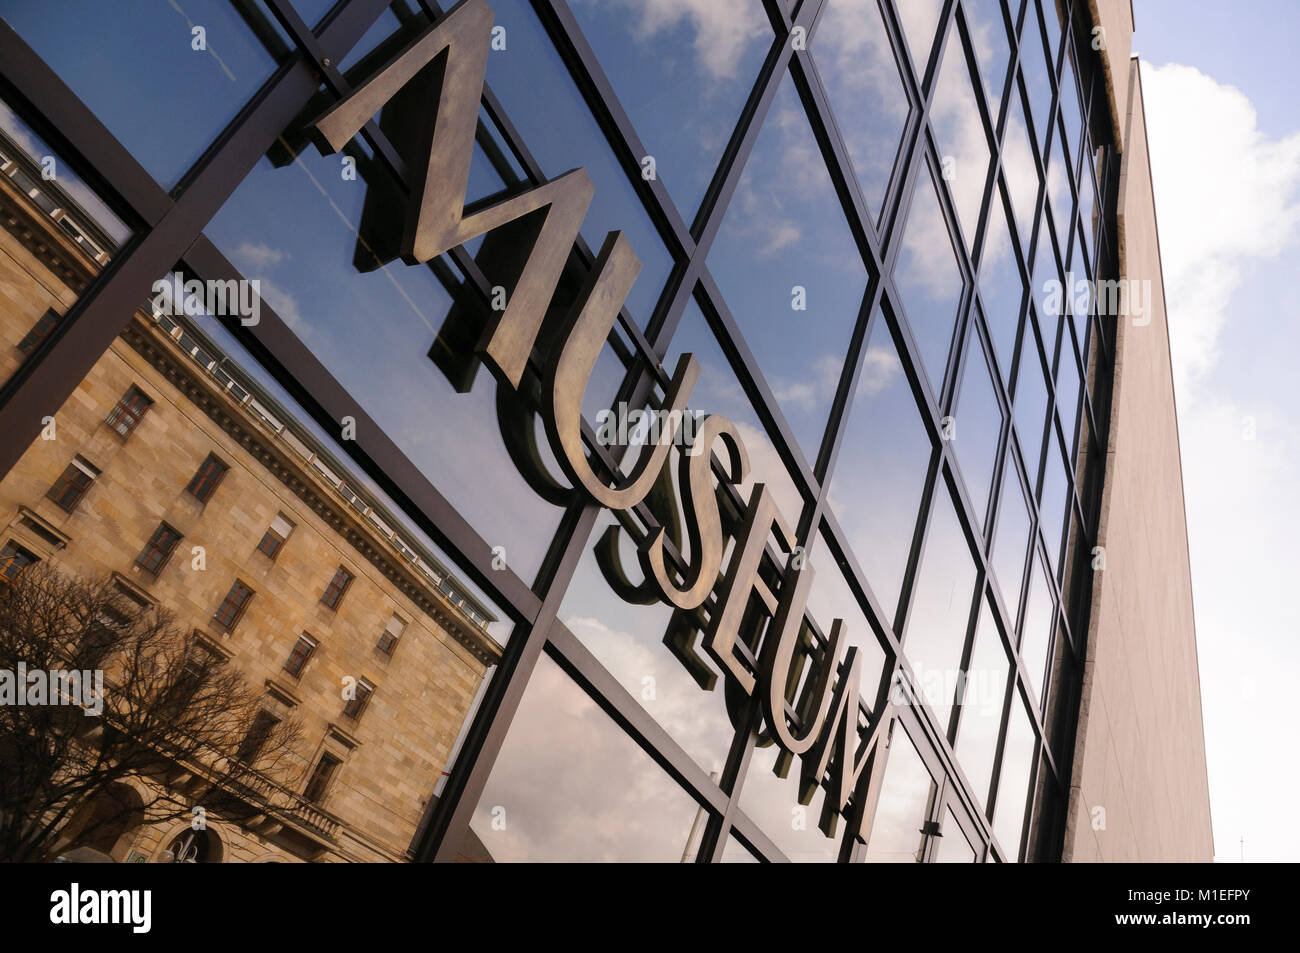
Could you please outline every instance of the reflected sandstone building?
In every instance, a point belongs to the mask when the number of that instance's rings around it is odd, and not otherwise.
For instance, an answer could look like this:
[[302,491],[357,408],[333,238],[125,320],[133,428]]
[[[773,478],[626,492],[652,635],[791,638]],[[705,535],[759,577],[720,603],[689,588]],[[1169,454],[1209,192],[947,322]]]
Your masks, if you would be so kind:
[[[284,784],[266,778],[266,815],[245,829],[211,816],[198,855],[208,861],[402,861],[486,672],[501,654],[485,627],[493,620],[436,559],[400,531],[397,523],[310,434],[199,336],[188,320],[140,311],[60,412],[51,439],[38,441],[0,485],[0,539],[9,573],[31,559],[50,560],[66,571],[97,579],[110,575],[128,599],[165,607],[264,693],[263,708],[277,718],[299,718],[304,728]],[[45,312],[64,312],[101,265],[63,221],[94,233],[93,224],[58,185],[32,178],[31,161],[7,137],[0,139],[0,299],[5,377],[48,323]],[[113,858],[156,860],[190,825],[180,822],[91,836]],[[346,677],[356,680],[355,703],[342,697]]]

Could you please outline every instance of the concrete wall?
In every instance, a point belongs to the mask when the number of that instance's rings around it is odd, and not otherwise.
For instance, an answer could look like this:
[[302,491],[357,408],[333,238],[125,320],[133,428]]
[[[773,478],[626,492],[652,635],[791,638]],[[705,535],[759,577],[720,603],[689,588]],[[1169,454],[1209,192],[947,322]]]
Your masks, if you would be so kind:
[[[1118,317],[1115,378],[1098,544],[1105,549],[1106,567],[1095,576],[1063,860],[1072,861],[1209,861],[1214,858],[1178,431],[1155,212],[1138,63],[1134,58],[1117,73],[1125,126],[1118,214],[1121,278],[1151,282],[1151,320]],[[1132,30],[1127,0],[1100,4],[1123,18]],[[1113,40],[1123,29],[1111,26],[1106,32]]]

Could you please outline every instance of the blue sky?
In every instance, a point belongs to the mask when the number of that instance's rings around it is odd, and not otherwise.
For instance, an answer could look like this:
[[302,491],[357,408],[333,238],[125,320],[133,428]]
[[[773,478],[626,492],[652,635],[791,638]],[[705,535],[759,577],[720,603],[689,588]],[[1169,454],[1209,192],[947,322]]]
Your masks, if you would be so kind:
[[1300,26],[1300,7],[1285,0],[1256,0],[1243,4],[1136,0],[1134,50],[1144,62],[1144,87],[1179,411],[1216,856],[1219,861],[1300,860],[1300,832],[1276,821],[1269,793],[1295,783],[1299,774],[1286,742],[1300,654],[1296,639],[1300,624],[1293,594],[1294,541],[1300,529],[1300,507],[1293,496],[1300,464],[1300,430],[1292,413],[1295,385],[1291,362],[1300,342],[1300,307],[1288,293],[1300,247],[1300,103],[1294,95],[1296,72],[1291,44]]

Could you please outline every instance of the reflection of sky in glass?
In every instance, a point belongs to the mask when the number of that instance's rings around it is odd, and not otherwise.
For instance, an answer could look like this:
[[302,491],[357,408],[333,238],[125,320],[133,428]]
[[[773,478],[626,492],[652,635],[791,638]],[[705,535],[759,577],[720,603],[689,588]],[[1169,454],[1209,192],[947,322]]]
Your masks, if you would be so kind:
[[320,20],[335,4],[337,0],[291,0],[291,4],[308,25],[314,28]]
[[[639,701],[707,772],[721,770],[734,733],[723,702],[723,680],[701,644],[702,637],[697,631],[687,647],[702,667],[714,675],[716,683],[712,691],[702,688],[664,641],[674,609],[660,602],[647,606],[625,603],[606,581],[597,564],[593,547],[615,520],[608,512],[602,512],[559,610],[559,617],[635,699]],[[620,530],[621,564],[635,581],[642,578],[634,545],[625,530]]]
[[957,316],[963,284],[957,259],[931,175],[923,168],[917,182],[894,274],[909,325],[917,342],[926,371],[936,393],[941,389]]
[[1082,107],[1076,85],[1076,77],[1073,55],[1066,55],[1059,87],[1059,94],[1061,98],[1061,118],[1065,126],[1067,151],[1071,161],[1072,168],[1076,168],[1082,131]]
[[652,0],[574,0],[569,4],[647,151],[656,159],[656,174],[663,180],[687,223],[693,218],[753,85],[773,36],[761,6],[748,0],[697,0],[675,3]]
[[396,263],[366,273],[357,271],[352,262],[366,182],[342,180],[338,156],[321,157],[312,152],[303,153],[291,167],[276,170],[264,159],[217,216],[206,233],[249,278],[261,279],[264,299],[411,459],[491,545],[505,545],[507,563],[528,582],[539,566],[561,512],[531,491],[505,453],[495,410],[496,383],[482,368],[470,394],[457,394],[443,373],[426,356],[452,305],[451,297],[429,269]]
[[1035,701],[1041,699],[1048,650],[1054,618],[1052,593],[1048,584],[1041,559],[1036,557],[1032,561],[1029,592],[1027,597],[1019,650],[1020,655],[1025,664],[1029,694]]
[[923,78],[927,63],[937,35],[940,14],[942,10],[943,0],[895,0],[894,4],[919,81]]
[[921,828],[925,820],[929,796],[934,783],[920,756],[899,722],[895,721],[890,725],[889,746],[884,779],[866,851],[866,861],[870,863],[913,863],[919,861],[918,853],[922,844]]
[[896,610],[932,448],[883,316],[876,315],[856,396],[849,412],[843,443],[828,491],[828,505],[838,520],[871,589],[891,622]]
[[963,372],[963,380],[955,416],[954,447],[965,484],[975,510],[975,515],[982,525],[987,509],[991,489],[1003,419],[987,363],[977,340],[972,342]]
[[1013,211],[1021,240],[1021,248],[1028,248],[1039,184],[1039,176],[1023,115],[1023,101],[1019,95],[1013,95],[1004,133],[1002,159],[1005,177]]
[[1067,510],[1067,496],[1069,492],[1068,469],[1060,442],[1054,432],[1049,438],[1040,509],[1040,520],[1050,559],[1051,566],[1054,570],[1058,562]]
[[1014,617],[1018,607],[1026,554],[1029,542],[1030,525],[1029,514],[1008,446],[1008,456],[1005,462],[999,498],[996,533],[992,545],[992,566],[1000,588],[1004,605],[1010,617]]
[[[819,793],[808,808],[806,830],[792,825],[792,810],[798,803],[798,778],[800,766],[797,758],[785,780],[772,773],[778,751],[775,743],[755,750],[740,796],[740,806],[773,840],[792,861],[832,862],[838,853],[838,838],[826,838],[815,824],[825,793]],[[886,662],[885,654],[842,573],[819,535],[811,550],[808,564],[814,572],[806,614],[816,622],[824,636],[829,636],[834,619],[844,619],[846,647],[856,647],[862,659],[859,691],[862,699],[869,707],[873,704]]]
[[870,212],[878,219],[909,110],[895,55],[880,17],[877,0],[829,0],[812,43],[816,64]]
[[1027,321],[1017,377],[1013,417],[1031,482],[1036,482],[1048,404],[1048,395],[1041,355],[1032,321]]
[[[783,80],[708,257],[709,268],[807,458],[815,458],[823,437],[831,402],[842,371],[843,357],[859,312],[866,283],[866,271],[791,79]],[[795,288],[803,288],[803,310]]]
[[947,728],[975,590],[976,568],[952,499],[942,483],[937,489],[926,541],[904,634],[904,650],[918,683],[917,687],[924,700],[935,713],[938,725]]
[[980,268],[979,283],[985,318],[989,328],[996,358],[1003,375],[1004,383],[1009,384],[1018,328],[1019,314],[1024,297],[1024,290],[1002,199],[992,202]]
[[530,680],[469,826],[497,862],[680,862],[698,807],[550,658],[543,656]]
[[1039,29],[1035,3],[1031,2],[1025,18],[1021,41],[1021,66],[1023,78],[1028,89],[1031,116],[1039,146],[1045,142],[1052,95],[1047,63]]
[[792,530],[797,526],[803,503],[796,484],[760,422],[757,414],[742,388],[697,303],[692,298],[688,303],[663,365],[673,369],[682,353],[692,353],[701,366],[701,375],[689,405],[691,410],[702,414],[721,413],[734,423],[745,445],[750,465],[750,478],[738,487],[741,497],[748,500],[754,483],[766,483]]
[[945,815],[941,829],[941,835],[938,839],[934,856],[934,863],[973,863],[976,859],[976,851],[967,840],[950,808],[945,810]]
[[1008,860],[1015,860],[1018,854],[1035,749],[1035,734],[1026,710],[1018,693],[1013,700],[993,821],[993,831]]
[[1054,138],[1050,153],[1050,159],[1047,171],[1047,188],[1053,223],[1058,240],[1063,249],[1069,236],[1068,227],[1073,211],[1073,199],[1070,186],[1070,176],[1058,126],[1058,133]]
[[941,160],[941,167],[969,247],[973,249],[991,157],[988,141],[978,110],[972,78],[968,70],[959,32],[954,30],[946,46],[936,82],[930,118]]
[[954,751],[972,789],[981,805],[985,804],[991,783],[1006,686],[1010,663],[998,631],[989,605],[986,600],[982,605],[966,679]]
[[[27,42],[165,188],[175,184],[274,69],[274,61],[230,3],[225,0],[134,0],[126,3],[106,3],[95,0],[63,0],[57,3],[28,3],[0,0],[0,15]],[[206,30],[206,50],[193,50],[191,29],[199,25]]]
[[643,266],[628,298],[628,305],[640,325],[646,325],[671,270],[672,261],[658,233],[545,32],[527,0],[491,0],[496,24],[507,27],[507,49],[488,54],[487,82],[543,172],[550,179],[579,166],[586,169],[596,193],[582,225],[582,234],[593,251],[598,251],[609,231],[622,230]]
[[963,0],[963,6],[974,49],[983,81],[990,114],[996,126],[999,103],[1002,95],[1010,60],[1010,45],[1001,8],[1001,0]]

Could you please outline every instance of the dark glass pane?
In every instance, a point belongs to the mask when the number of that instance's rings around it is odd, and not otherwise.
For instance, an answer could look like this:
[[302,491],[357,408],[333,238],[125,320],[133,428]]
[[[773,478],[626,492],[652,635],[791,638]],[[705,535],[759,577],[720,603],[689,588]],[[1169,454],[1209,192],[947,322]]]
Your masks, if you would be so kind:
[[1004,204],[999,191],[997,200],[991,203],[990,216],[980,267],[979,284],[985,316],[1004,383],[1009,388],[1021,308],[1024,298],[1024,286],[1008,226]]
[[307,25],[314,28],[338,0],[291,0],[292,5]]
[[1062,431],[1067,447],[1073,447],[1080,405],[1081,387],[1079,367],[1075,353],[1072,334],[1068,333],[1064,335],[1058,360],[1056,391],[1057,407],[1061,420]]
[[[740,807],[763,829],[792,861],[832,862],[837,858],[840,837],[827,838],[816,825],[824,794],[819,793],[805,810],[799,807],[799,764],[797,760],[783,780],[774,773],[779,750],[773,742],[754,751],[740,797]],[[887,659],[880,643],[842,573],[820,535],[811,549],[808,565],[815,571],[806,614],[817,623],[823,636],[827,636],[835,619],[844,620],[846,645],[858,648],[862,658],[860,693],[862,701],[869,707],[873,704]]]
[[1019,93],[1011,96],[1011,104],[1004,134],[1002,156],[1003,170],[1013,212],[1020,237],[1022,250],[1029,248],[1040,179],[1024,116],[1023,102]]
[[633,0],[575,0],[569,5],[645,148],[655,160],[655,174],[665,182],[686,222],[690,223],[709,184],[772,41],[771,26],[758,3],[725,7],[703,4],[664,5]]
[[875,0],[830,0],[815,34],[813,48],[819,72],[871,214],[879,218],[910,109],[897,63]]
[[978,337],[970,342],[954,422],[954,447],[964,482],[981,527],[988,507],[1003,420],[990,370]]
[[1024,663],[1028,679],[1027,686],[1030,696],[1037,703],[1042,698],[1043,682],[1054,617],[1054,599],[1040,558],[1033,558],[1030,579],[1030,583],[1021,630],[1019,653]]
[[1098,223],[1097,193],[1092,176],[1086,167],[1086,163],[1080,178],[1079,199],[1079,210],[1078,215],[1084,240],[1084,259],[1090,266],[1093,260],[1093,252]]
[[849,412],[843,444],[828,493],[828,506],[839,522],[872,591],[891,621],[896,609],[930,459],[933,449],[883,316],[876,315],[855,400]]
[[941,389],[963,289],[960,267],[932,179],[924,167],[919,174],[894,275],[907,317],[933,390],[937,394]]
[[920,863],[923,840],[921,832],[935,785],[924,763],[900,723],[896,719],[889,728],[888,755],[883,784],[866,850],[866,862],[871,863]]
[[766,483],[792,530],[797,526],[803,504],[803,498],[795,482],[761,423],[753,405],[747,397],[696,301],[692,298],[688,303],[663,365],[671,370],[683,353],[692,353],[701,366],[701,374],[690,403],[690,410],[701,414],[720,413],[736,424],[745,444],[750,465],[750,477],[737,487],[740,496],[747,501],[755,483]]
[[1054,430],[1048,440],[1048,451],[1046,457],[1040,508],[1040,521],[1049,556],[1049,564],[1054,571],[1059,558],[1070,490],[1068,479],[1068,468],[1063,450]]
[[1032,774],[1036,749],[1036,737],[1031,721],[1018,694],[1013,698],[993,819],[993,830],[1008,861],[1016,861],[1018,857],[1030,779]]
[[709,267],[807,459],[815,458],[822,442],[831,403],[841,375],[843,360],[861,305],[868,276],[793,84],[787,77],[778,92],[708,258]]
[[962,706],[954,750],[958,761],[980,805],[986,804],[994,766],[1010,663],[989,604],[986,600],[982,606],[961,699]]
[[1018,606],[1031,524],[1028,510],[1009,446],[1004,466],[998,506],[997,527],[992,546],[992,566],[1000,588],[1004,605],[1013,625]]
[[936,847],[934,862],[941,863],[974,863],[977,859],[977,852],[967,840],[960,825],[950,809],[945,809],[945,815]]
[[469,826],[492,859],[499,861],[589,862],[596,861],[681,862],[700,807],[661,770],[554,662],[544,655],[534,671]]
[[959,31],[954,30],[950,35],[937,77],[931,109],[930,118],[939,155],[943,179],[947,184],[969,249],[973,251],[991,157],[987,136],[978,110],[973,80],[966,64],[965,52],[959,38]]
[[1078,92],[1074,57],[1072,53],[1066,56],[1060,81],[1059,92],[1061,100],[1061,119],[1065,128],[1065,143],[1072,168],[1078,168],[1083,120],[1083,111]]
[[1055,66],[1061,46],[1064,12],[1062,0],[1038,0],[1041,8],[1047,39],[1048,63],[1055,73]]
[[172,187],[275,69],[275,61],[228,0],[185,0],[184,6],[164,0],[134,0],[128,3],[105,3],[94,0],[67,0],[53,5],[2,0],[0,14],[165,188]]
[[940,16],[944,4],[939,0],[894,0],[894,6],[916,71],[918,82],[923,80],[927,64],[937,36]]
[[904,651],[912,668],[920,695],[935,713],[938,723],[946,728],[954,699],[976,583],[976,565],[952,500],[944,485],[938,488],[904,633]]
[[974,49],[982,78],[990,115],[996,126],[1000,105],[1010,60],[1010,42],[1003,13],[1001,0],[963,0],[963,6]]
[[[465,393],[458,393],[460,367],[444,371],[427,356],[438,339],[457,361],[456,335],[473,334],[480,313],[463,301],[469,293],[454,281],[445,286],[428,267],[393,262],[379,269],[359,235],[369,173],[350,182],[341,176],[338,156],[321,157],[313,150],[299,155],[289,167],[277,169],[264,159],[213,220],[206,233],[250,279],[260,279],[262,297],[389,436],[490,544],[504,546],[506,563],[527,582],[535,575],[562,511],[533,492],[508,456],[498,421],[496,380],[479,367]],[[550,446],[537,426],[538,442],[546,468]],[[603,388],[599,367],[588,396]],[[354,256],[372,270],[360,271],[353,265]],[[478,440],[464,440],[466,432],[478,433]]]
[[643,266],[628,298],[628,307],[643,327],[647,323],[671,270],[672,260],[635,191],[527,0],[492,0],[496,24],[507,28],[507,50],[488,54],[487,80],[509,119],[546,176],[552,178],[579,166],[588,172],[596,192],[582,226],[582,234],[594,252],[599,249],[609,231],[622,230]]

